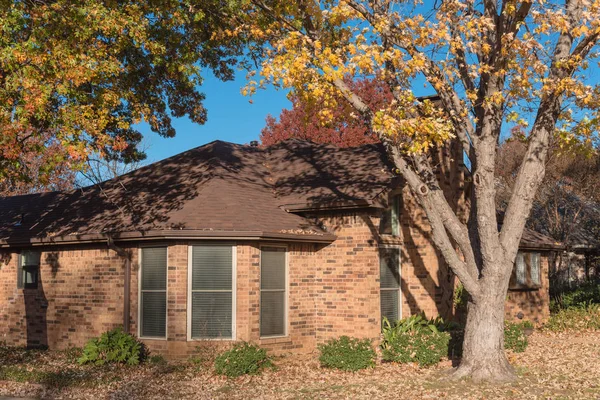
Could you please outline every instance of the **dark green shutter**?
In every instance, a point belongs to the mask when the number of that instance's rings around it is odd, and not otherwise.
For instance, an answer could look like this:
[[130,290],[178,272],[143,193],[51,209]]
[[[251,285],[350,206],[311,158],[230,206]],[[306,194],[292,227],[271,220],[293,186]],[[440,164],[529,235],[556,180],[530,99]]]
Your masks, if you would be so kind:
[[400,282],[400,249],[396,248],[380,248],[380,292],[381,318],[386,317],[390,322],[394,322],[398,320],[400,315],[399,308]]
[[200,245],[192,247],[192,265],[191,334],[192,338],[232,338],[233,310],[233,246],[208,245]]
[[140,335],[143,337],[151,337],[162,338],[166,337],[167,293],[167,247],[158,247],[154,248],[142,248],[141,273],[141,287],[140,300],[141,304],[140,327]]
[[267,247],[261,248],[261,298],[260,321],[260,334],[262,337],[273,336],[280,336],[285,335],[285,314],[286,292],[286,252],[285,248]]

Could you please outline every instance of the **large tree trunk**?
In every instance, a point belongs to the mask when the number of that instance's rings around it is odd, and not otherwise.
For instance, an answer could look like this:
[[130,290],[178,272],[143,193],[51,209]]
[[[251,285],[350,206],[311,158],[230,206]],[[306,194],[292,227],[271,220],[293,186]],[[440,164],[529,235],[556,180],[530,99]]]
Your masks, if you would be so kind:
[[506,291],[502,292],[494,289],[492,285],[488,287],[492,290],[487,291],[468,303],[468,310],[463,347],[463,354],[459,367],[452,374],[452,378],[459,379],[465,377],[469,377],[476,381],[501,382],[514,381],[516,377],[514,370],[507,360],[504,350],[504,311]]

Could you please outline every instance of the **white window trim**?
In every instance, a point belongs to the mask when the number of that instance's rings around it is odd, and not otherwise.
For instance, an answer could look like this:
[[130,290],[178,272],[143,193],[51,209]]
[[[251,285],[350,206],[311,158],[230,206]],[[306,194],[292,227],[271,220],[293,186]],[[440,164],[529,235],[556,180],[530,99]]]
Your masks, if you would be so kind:
[[[139,266],[138,271],[138,309],[137,332],[138,339],[149,340],[168,341],[168,316],[169,310],[168,303],[169,285],[168,281],[169,275],[169,245],[146,245],[138,247],[138,262]],[[143,265],[142,260],[142,250],[145,248],[159,248],[164,246],[166,249],[166,287],[165,291],[166,303],[165,328],[165,337],[147,337],[141,336],[142,290],[141,291]]]
[[[187,307],[186,311],[187,315],[187,341],[235,341],[237,337],[236,327],[237,323],[236,308],[237,310],[237,244],[233,243],[203,243],[192,243],[188,245],[187,284]],[[204,244],[209,244],[212,246],[222,246],[231,247],[232,251],[232,333],[231,338],[192,338],[192,269],[193,247],[202,245]]]
[[284,307],[284,335],[274,335],[264,336],[260,335],[260,340],[264,340],[281,338],[285,338],[289,336],[289,329],[288,325],[289,321],[289,306],[288,308],[289,300],[289,250],[287,245],[277,245],[261,244],[259,248],[260,252],[259,257],[259,328],[259,335],[260,333],[261,320],[260,322],[261,308],[260,300],[262,292],[260,276],[262,275],[262,250],[264,247],[271,248],[278,248],[285,249],[285,281],[284,288],[285,286]]
[[[393,248],[398,250],[398,264],[399,280],[400,280],[398,289],[388,288],[381,288],[381,271],[379,277],[380,283],[379,281],[380,305],[380,321],[383,321],[383,315],[381,315],[381,292],[382,290],[386,291],[391,290],[398,290],[398,309],[399,311],[398,316],[398,320],[401,320],[403,317],[403,310],[402,303],[403,305],[402,278],[402,257],[401,246],[396,244],[380,244],[377,249],[388,249]],[[378,262],[381,263],[381,258]],[[378,253],[379,257],[382,256]],[[379,268],[381,268],[379,263]]]

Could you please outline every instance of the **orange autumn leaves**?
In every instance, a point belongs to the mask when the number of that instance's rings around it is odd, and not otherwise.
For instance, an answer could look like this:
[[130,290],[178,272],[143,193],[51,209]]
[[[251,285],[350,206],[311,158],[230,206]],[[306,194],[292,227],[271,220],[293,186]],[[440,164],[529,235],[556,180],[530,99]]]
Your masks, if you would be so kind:
[[[75,170],[83,167],[90,154],[126,161],[138,161],[146,156],[136,147],[141,139],[138,123],[144,121],[159,135],[170,137],[176,134],[170,118],[187,116],[194,122],[202,124],[206,121],[206,111],[203,106],[204,95],[199,91],[202,80],[200,73],[203,67],[211,68],[220,79],[231,79],[238,49],[232,42],[219,43],[211,39],[209,32],[215,22],[214,11],[227,9],[218,1],[206,1],[201,3],[136,1],[108,2],[97,0],[65,0],[32,2],[12,0],[0,0],[0,180],[37,180],[40,174],[50,174],[64,167]],[[51,147],[54,156],[46,158],[46,167],[41,171],[30,161],[43,156]]]

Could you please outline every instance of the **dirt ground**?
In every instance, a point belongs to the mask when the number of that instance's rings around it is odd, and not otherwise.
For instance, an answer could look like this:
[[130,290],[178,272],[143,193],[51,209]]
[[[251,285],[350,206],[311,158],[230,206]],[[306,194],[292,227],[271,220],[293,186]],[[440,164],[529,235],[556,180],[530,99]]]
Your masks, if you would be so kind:
[[381,398],[426,399],[600,399],[600,332],[573,334],[554,334],[535,332],[530,338],[530,345],[524,353],[508,355],[520,376],[516,383],[497,386],[475,384],[467,381],[453,382],[443,379],[451,365],[450,360],[431,368],[421,369],[413,365],[378,364],[375,368],[354,373],[320,369],[316,354],[301,357],[293,356],[276,358],[277,370],[268,370],[261,375],[229,379],[215,375],[209,356],[194,363],[176,364],[149,364],[139,367],[82,367],[74,365],[72,356],[65,352],[25,352],[0,359],[0,391],[0,396],[25,396],[37,398],[116,399],[163,399],[167,398],[212,399],[375,399]]

